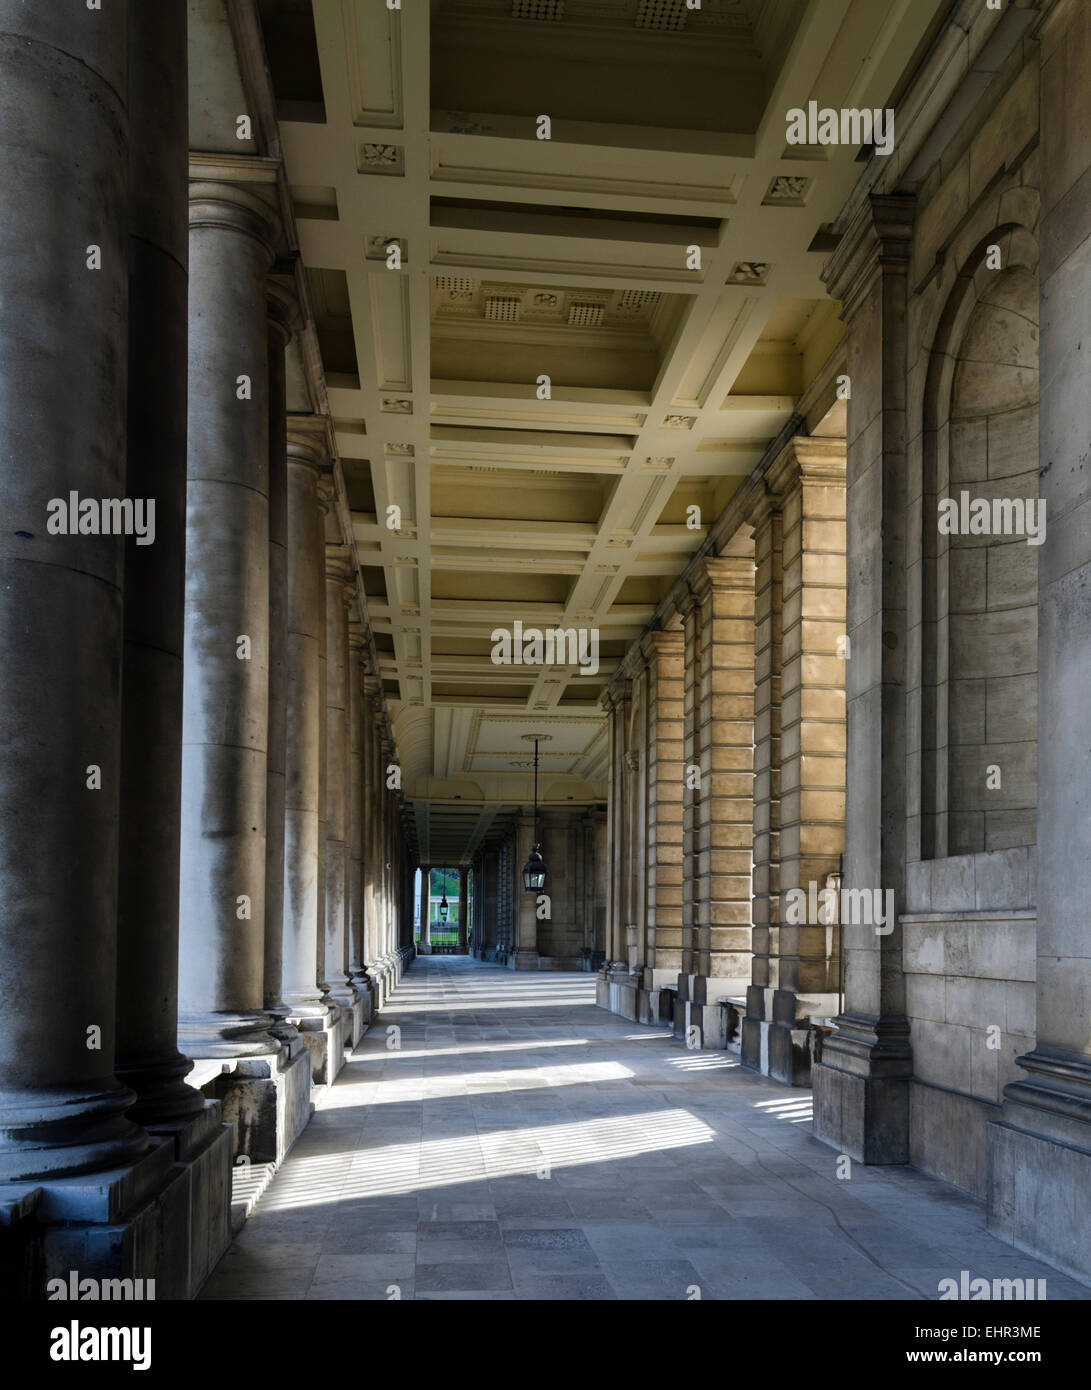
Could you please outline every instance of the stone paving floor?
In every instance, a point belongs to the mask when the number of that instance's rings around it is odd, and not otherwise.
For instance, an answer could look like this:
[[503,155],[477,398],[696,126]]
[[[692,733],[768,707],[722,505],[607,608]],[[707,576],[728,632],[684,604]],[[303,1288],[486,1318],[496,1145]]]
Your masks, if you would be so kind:
[[987,1235],[983,1205],[912,1169],[853,1166],[849,1179],[837,1178],[837,1155],[810,1135],[810,1092],[784,1088],[740,1067],[731,1053],[689,1052],[664,1029],[631,1024],[594,1006],[594,978],[584,974],[518,974],[463,958],[418,958],[337,1081],[201,1295],[205,1299],[638,1300],[701,1299],[936,1299],[944,1277],[1047,1278],[1048,1299],[1089,1299],[1090,1290]]

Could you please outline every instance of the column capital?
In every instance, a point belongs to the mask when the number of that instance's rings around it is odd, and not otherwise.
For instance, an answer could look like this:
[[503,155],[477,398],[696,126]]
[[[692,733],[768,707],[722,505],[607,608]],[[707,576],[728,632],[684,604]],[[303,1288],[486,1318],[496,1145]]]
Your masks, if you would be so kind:
[[739,589],[748,590],[753,588],[755,565],[753,557],[723,556],[718,557],[708,557],[702,561],[690,581],[691,590],[696,600],[701,602],[710,592]]
[[367,649],[367,630],[366,625],[360,622],[349,620],[349,644],[350,652],[365,653]]
[[684,651],[684,634],[679,630],[672,631],[660,629],[656,629],[644,635],[640,642],[642,653],[649,667],[662,656],[681,656]]
[[825,483],[844,486],[846,466],[846,448],[844,439],[815,437],[799,434],[790,439],[767,471],[765,481],[768,492],[779,503],[801,482]]
[[877,272],[884,269],[905,275],[908,266],[917,200],[911,195],[884,196],[872,194],[861,204],[821,275],[832,297],[842,302],[841,319],[847,323],[853,316],[863,295]]
[[317,487],[317,499],[324,513],[328,513],[331,509],[335,493],[335,486],[333,476],[332,466],[328,466],[319,475]]
[[611,712],[625,704],[630,702],[632,697],[632,679],[625,678],[614,682],[603,694],[600,701],[607,712]]
[[249,185],[199,179],[189,182],[189,225],[191,230],[198,228],[216,228],[250,237],[262,247],[267,256],[269,266],[273,265],[276,245],[280,232],[280,222],[276,209]]
[[356,591],[355,580],[355,572],[348,546],[338,543],[327,543],[325,547],[325,575],[327,583],[341,585],[343,601],[347,605],[355,596]]
[[276,332],[281,341],[281,346],[286,347],[297,330],[301,327],[302,319],[294,284],[288,276],[269,276],[266,282],[267,311],[271,330]]
[[309,469],[319,477],[331,469],[326,449],[324,436],[315,431],[299,431],[290,429],[287,435],[287,452],[289,465]]

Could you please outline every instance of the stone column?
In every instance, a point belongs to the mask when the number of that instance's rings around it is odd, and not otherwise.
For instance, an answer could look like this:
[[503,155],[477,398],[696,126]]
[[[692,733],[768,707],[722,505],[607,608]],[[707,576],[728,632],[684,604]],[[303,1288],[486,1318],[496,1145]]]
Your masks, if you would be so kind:
[[853,657],[847,664],[847,765],[853,769],[846,799],[845,888],[894,893],[891,931],[881,935],[871,926],[844,926],[845,1006],[813,1072],[816,1135],[858,1161],[902,1164],[909,1160],[909,1080],[912,1068],[902,957],[906,831],[906,534],[908,525],[905,411],[906,280],[915,204],[911,197],[872,197],[862,206],[824,273],[847,325],[848,370],[853,389],[848,405],[847,469],[847,551],[853,558],[848,571],[847,628]]
[[196,1056],[233,1057],[278,1052],[263,1005],[266,778],[269,614],[268,411],[266,275],[272,263],[275,222],[271,208],[250,186],[197,182],[190,189],[189,387],[184,700],[181,810],[179,1031],[186,1049]]
[[[513,860],[515,856],[515,836],[513,831],[502,844],[498,866],[498,894],[500,903],[498,937],[506,961],[510,963],[514,950],[515,910],[518,901],[515,897],[515,880],[513,872]],[[518,890],[522,891],[521,877]]]
[[459,951],[465,952],[467,947],[468,903],[468,866],[462,864],[460,871],[458,907],[458,924],[457,943]]
[[[325,545],[327,522],[334,493],[332,469],[326,469],[318,477],[317,496],[321,521],[321,540],[317,560],[319,569],[318,678],[318,832],[316,956],[315,964],[316,981],[330,1010],[331,1021],[340,1026],[342,1007],[330,992],[330,983],[326,978],[326,918],[327,910],[326,887],[327,794],[327,689],[327,611],[325,569]],[[327,1078],[332,1081],[334,1073]]]
[[1091,666],[1091,489],[1086,462],[1091,426],[1091,399],[1083,362],[1089,347],[1087,286],[1091,267],[1091,153],[1085,135],[1091,115],[1091,11],[1077,0],[1061,0],[1046,12],[1040,31],[1042,167],[1040,405],[1040,497],[1048,528],[1038,559],[1037,1035],[1034,1050],[1016,1060],[1027,1076],[1005,1088],[1001,1123],[990,1125],[989,1225],[997,1234],[1086,1281],[1091,1277],[1091,986],[1088,903],[1091,898],[1091,703],[1087,693]]
[[282,996],[289,1010],[289,1017],[300,1026],[310,1047],[315,1078],[324,1075],[324,1038],[330,1011],[317,984],[319,823],[318,812],[320,747],[319,738],[319,707],[323,701],[319,663],[319,632],[324,622],[322,602],[323,513],[318,498],[318,481],[328,464],[321,435],[294,432],[288,435],[287,584],[285,662],[286,712],[284,892]]
[[423,865],[422,870],[422,892],[420,934],[420,941],[423,954],[431,954],[430,915],[430,881],[431,865]]
[[[517,970],[538,969],[536,901],[538,894],[525,891],[521,870],[529,857],[535,841],[536,828],[533,817],[524,813],[518,821],[512,877],[514,900],[515,947],[510,966]],[[547,866],[546,892],[549,887]]]
[[349,952],[349,974],[365,1005],[364,1025],[367,1025],[370,1005],[370,981],[367,977],[363,880],[364,772],[364,701],[363,684],[364,664],[367,659],[366,630],[362,623],[353,620],[349,625],[349,662],[348,685],[349,711]]
[[325,765],[326,810],[324,975],[331,997],[344,1009],[357,1027],[361,1023],[358,993],[352,985],[348,973],[349,864],[348,843],[349,740],[349,657],[348,608],[356,594],[347,546],[325,545],[326,716]]
[[272,279],[268,285],[269,441],[269,700],[266,782],[266,854],[264,970],[264,1008],[279,1021],[270,1028],[275,1036],[291,1045],[298,1036],[298,1030],[286,1021],[289,1009],[282,996],[283,964],[285,841],[285,778],[287,721],[286,649],[287,643],[287,610],[288,470],[286,424],[286,371],[285,352],[300,317],[291,283]]
[[594,847],[595,869],[595,909],[593,945],[594,951],[604,955],[606,951],[606,922],[607,880],[609,869],[607,830],[607,811],[603,808],[597,811],[596,816]]
[[[0,687],[0,950],[6,981],[0,1060],[0,1181],[75,1173],[124,1164],[144,1150],[148,1136],[125,1115],[135,1094],[114,1077],[121,687],[123,541],[115,535],[72,535],[64,524],[71,493],[89,499],[125,497],[125,399],[127,280],[126,7],[100,12],[1,1],[0,16],[0,171],[8,196],[0,225],[0,442],[4,524],[0,538],[0,636],[6,660]],[[101,269],[88,269],[89,246],[100,248]]]
[[[155,500],[153,543],[130,537],[125,546],[117,966],[117,1076],[138,1093],[129,1118],[151,1127],[187,1120],[205,1109],[205,1098],[183,1080],[192,1065],[177,1047],[179,856],[185,576],[188,238],[188,109],[185,4],[172,0],[162,5],[129,7],[129,306],[126,497]],[[189,1141],[178,1133],[180,1157]]]
[[376,939],[377,900],[375,880],[375,825],[378,812],[378,795],[376,790],[375,729],[374,699],[378,684],[376,676],[364,672],[361,683],[363,692],[362,729],[362,874],[364,949],[364,959],[373,993],[373,1006],[376,1010],[381,1002],[379,996],[378,953]]

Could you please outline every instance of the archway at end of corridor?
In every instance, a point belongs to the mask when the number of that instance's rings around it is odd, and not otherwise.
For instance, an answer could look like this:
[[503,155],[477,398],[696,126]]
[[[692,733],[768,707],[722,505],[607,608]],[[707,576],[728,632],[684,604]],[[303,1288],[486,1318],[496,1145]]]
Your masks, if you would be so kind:
[[432,865],[417,867],[414,877],[414,943],[418,952],[424,955],[466,955],[472,947],[474,900],[473,870],[469,867],[442,867]]

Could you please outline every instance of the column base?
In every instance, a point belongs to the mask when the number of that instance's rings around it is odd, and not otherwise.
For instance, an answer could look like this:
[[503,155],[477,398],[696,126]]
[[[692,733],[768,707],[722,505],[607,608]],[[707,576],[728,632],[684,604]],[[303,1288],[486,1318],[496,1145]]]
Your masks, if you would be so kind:
[[245,1057],[275,1056],[282,1045],[268,1030],[280,1020],[264,1012],[245,1014],[216,1013],[203,1015],[180,1015],[178,1026],[179,1048],[187,1058],[221,1059],[228,1061]]
[[1005,1087],[1001,1120],[988,1124],[988,1166],[987,1223],[990,1231],[1013,1246],[1057,1266],[1062,1272],[1091,1285],[1091,1081],[1091,1064],[1086,1057],[1037,1050],[1016,1060],[1028,1073],[1028,1079]]
[[836,1021],[836,1030],[824,1042],[820,1058],[812,1069],[815,1137],[857,1161],[872,1164],[905,1164],[909,1162],[909,1087],[912,1069],[908,1019],[842,1014]]
[[688,998],[681,998],[676,994],[673,1000],[672,1025],[675,1036],[684,1042],[689,1050],[726,1050],[729,1042],[729,1013],[726,1005],[721,1003],[704,1003]]
[[675,992],[673,986],[647,987],[642,983],[642,975],[632,975],[626,966],[620,969],[602,969],[597,972],[596,985],[596,1005],[633,1022],[652,1026],[672,1022]]
[[527,970],[537,971],[539,967],[539,955],[537,950],[520,949],[515,951],[507,963],[509,969],[520,971]]
[[746,989],[746,1007],[741,1026],[741,1059],[744,1065],[786,1085],[806,1087],[811,1085],[813,1067],[821,1052],[824,1039],[832,1034],[832,1025],[824,1022],[837,1008],[836,996],[799,997],[794,991],[751,985]]
[[204,1086],[205,1094],[220,1102],[223,1120],[234,1126],[234,1159],[243,1159],[255,1163],[280,1163],[311,1118],[314,1108],[311,1102],[309,1057],[301,1036],[274,1058],[239,1058],[229,1071],[223,1071]]
[[194,1298],[230,1243],[231,1127],[221,1122],[219,1104],[208,1100],[196,1115],[153,1132],[151,1148],[134,1164],[84,1176],[0,1186],[0,1206],[6,1228],[0,1294],[22,1300],[59,1300],[79,1295],[80,1280],[134,1281],[98,1290],[100,1297],[188,1300]]
[[312,1083],[316,1086],[328,1086],[333,1082],[344,1064],[344,1026],[340,1009],[333,1005],[322,1017],[294,1018],[290,1019],[300,1031],[302,1041],[310,1058]]
[[357,994],[357,1001],[354,1007],[354,1047],[359,1045],[370,1026],[373,1012],[373,1003],[371,982],[366,972],[361,966],[353,970],[351,978],[353,986]]
[[353,1050],[358,1041],[362,1038],[363,1007],[360,1000],[359,992],[353,983],[343,985],[339,984],[329,991],[331,999],[341,1010],[343,1027],[343,1049],[346,1055]]

